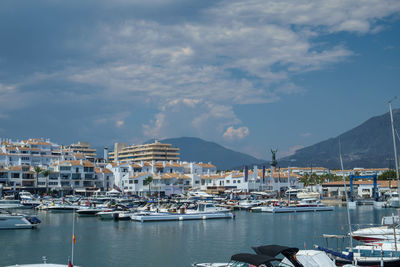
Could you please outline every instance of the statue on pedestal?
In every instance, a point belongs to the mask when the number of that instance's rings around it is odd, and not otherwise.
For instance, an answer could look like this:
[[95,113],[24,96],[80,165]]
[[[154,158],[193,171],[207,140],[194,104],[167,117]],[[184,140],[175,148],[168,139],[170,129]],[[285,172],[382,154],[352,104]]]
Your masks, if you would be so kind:
[[276,154],[278,150],[277,149],[275,150],[271,149],[272,157],[272,159],[270,163],[271,166],[276,167],[277,165]]

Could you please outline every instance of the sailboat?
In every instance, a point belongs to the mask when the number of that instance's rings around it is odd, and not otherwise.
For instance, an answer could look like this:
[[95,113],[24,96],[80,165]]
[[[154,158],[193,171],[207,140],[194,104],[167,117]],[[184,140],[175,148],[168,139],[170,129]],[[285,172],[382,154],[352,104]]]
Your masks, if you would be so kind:
[[[335,251],[318,246],[316,246],[318,249],[326,252],[333,258],[338,266],[349,264],[354,264],[357,266],[400,266],[400,254],[398,248],[396,234],[396,229],[391,229],[393,236],[392,240],[385,239],[386,243],[371,243],[364,245],[353,247],[352,238],[360,236],[356,231],[352,232],[350,220],[349,207],[347,204],[347,212],[350,240],[350,248],[342,252]],[[393,119],[391,101],[389,101],[393,137],[394,149],[396,164],[397,179],[399,180],[398,164],[395,138],[394,134]],[[348,204],[346,184],[345,180],[343,162],[341,154],[341,148],[339,143],[339,148],[340,160],[342,171],[343,180],[345,188],[346,203]],[[375,242],[379,240],[369,240]],[[400,186],[397,187],[400,191]],[[382,238],[384,235],[380,235]]]

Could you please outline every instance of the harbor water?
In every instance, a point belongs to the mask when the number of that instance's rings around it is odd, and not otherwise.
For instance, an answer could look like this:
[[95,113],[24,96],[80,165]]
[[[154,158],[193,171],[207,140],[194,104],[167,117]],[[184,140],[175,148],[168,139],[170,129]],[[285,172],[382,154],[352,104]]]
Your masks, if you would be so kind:
[[[227,262],[232,254],[242,252],[251,252],[251,246],[267,244],[277,244],[312,249],[314,244],[326,245],[325,240],[321,238],[322,234],[344,234],[348,232],[346,209],[342,207],[335,207],[334,211],[281,214],[253,213],[242,211],[235,211],[235,219],[165,222],[154,222],[142,223],[130,221],[103,221],[95,217],[76,217],[75,222],[76,244],[74,250],[74,264],[84,267],[125,266],[189,266],[195,262]],[[43,256],[47,256],[48,262],[57,263],[66,263],[71,254],[72,230],[73,213],[49,213],[42,211],[27,211],[37,215],[42,222],[36,230],[0,230],[0,266],[15,264],[40,263]],[[382,216],[386,215],[397,214],[396,209],[375,209],[371,206],[361,206],[351,212],[351,219],[353,224],[379,224]]]

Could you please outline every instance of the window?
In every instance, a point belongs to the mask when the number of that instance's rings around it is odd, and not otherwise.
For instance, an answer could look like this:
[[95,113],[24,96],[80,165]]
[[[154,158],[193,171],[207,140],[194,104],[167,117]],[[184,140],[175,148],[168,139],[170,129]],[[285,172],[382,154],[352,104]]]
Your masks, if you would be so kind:
[[133,181],[131,180],[129,180],[129,184],[133,184]]
[[233,183],[236,183],[236,180],[233,180]]
[[230,182],[230,180],[227,180],[226,183],[229,184]]
[[134,180],[134,184],[138,184],[138,180]]
[[20,174],[18,173],[11,173],[11,178],[20,178]]

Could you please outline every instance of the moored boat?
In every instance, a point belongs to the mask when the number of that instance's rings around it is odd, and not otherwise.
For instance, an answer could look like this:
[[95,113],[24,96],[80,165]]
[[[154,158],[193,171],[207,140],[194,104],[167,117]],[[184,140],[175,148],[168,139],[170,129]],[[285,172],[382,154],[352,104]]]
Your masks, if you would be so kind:
[[5,199],[1,199],[0,202],[0,209],[14,209],[23,208],[23,206],[19,200],[13,200]]
[[80,216],[95,216],[97,213],[105,211],[112,211],[111,209],[99,208],[90,207],[86,208],[81,208],[77,210],[76,209],[76,213]]
[[7,211],[3,210],[0,210],[0,229],[31,229],[37,226],[40,222],[40,220],[35,217],[29,216],[23,214],[19,214],[11,213]]
[[[316,250],[299,250],[298,248],[276,245],[268,245],[266,246],[253,247],[253,249],[257,254],[242,253],[233,255],[231,258],[231,262],[225,263],[199,263],[193,264],[193,266],[200,267],[217,267],[250,266],[241,264],[239,263],[244,263],[251,264],[258,267],[261,264],[266,264],[264,266],[289,266],[302,267],[306,266],[321,267],[334,267],[335,265],[332,260],[328,257],[326,253]],[[254,259],[254,261],[247,260],[245,259]]]

